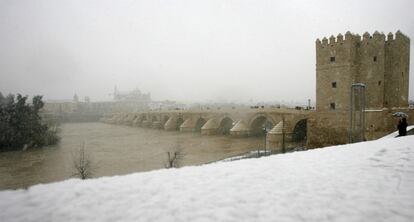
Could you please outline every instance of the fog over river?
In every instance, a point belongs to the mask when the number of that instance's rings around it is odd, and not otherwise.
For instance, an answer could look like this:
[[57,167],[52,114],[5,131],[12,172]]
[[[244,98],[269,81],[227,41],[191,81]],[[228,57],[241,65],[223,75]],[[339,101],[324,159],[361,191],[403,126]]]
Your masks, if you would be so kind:
[[67,123],[60,126],[61,130],[60,135],[62,139],[58,145],[41,148],[36,148],[25,151],[4,152],[0,154],[0,190],[9,189],[24,188],[34,184],[55,182],[71,178],[75,171],[73,162],[79,152],[79,149],[83,142],[87,154],[91,160],[93,177],[111,176],[152,170],[164,168],[167,161],[167,152],[180,148],[185,155],[180,165],[186,166],[207,163],[254,150],[258,147],[263,147],[264,138],[234,138],[227,136],[202,136],[198,133],[184,133],[126,126],[112,125],[101,123]]

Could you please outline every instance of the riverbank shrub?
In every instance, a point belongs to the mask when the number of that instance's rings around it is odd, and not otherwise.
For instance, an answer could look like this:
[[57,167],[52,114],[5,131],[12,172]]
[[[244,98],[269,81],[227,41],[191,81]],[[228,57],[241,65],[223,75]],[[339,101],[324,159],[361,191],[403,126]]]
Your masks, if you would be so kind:
[[42,96],[34,96],[31,103],[27,102],[28,97],[17,94],[17,96],[11,94],[5,97],[0,92],[0,151],[15,150],[31,147],[38,147],[57,143],[59,139],[56,130],[50,130],[48,126],[42,123],[39,113],[40,109],[44,106],[44,102],[42,100]]

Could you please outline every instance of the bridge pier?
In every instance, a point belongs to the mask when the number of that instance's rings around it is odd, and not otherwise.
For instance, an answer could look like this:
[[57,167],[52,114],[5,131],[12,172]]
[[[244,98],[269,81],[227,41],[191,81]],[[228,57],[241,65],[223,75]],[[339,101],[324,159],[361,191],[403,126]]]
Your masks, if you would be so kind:
[[285,146],[285,152],[288,148],[287,144],[292,142],[292,133],[289,129],[291,128],[287,126],[287,122],[280,121],[277,125],[270,130],[267,135],[267,139],[269,148],[270,149],[277,152],[282,152],[283,150],[283,146]]
[[203,125],[205,125],[206,121],[205,119],[197,116],[193,116],[186,119],[180,126],[180,131],[183,132],[200,132]]
[[170,131],[174,131],[177,130],[177,117],[175,116],[171,116],[164,125],[164,130]]
[[234,126],[234,127],[230,129],[230,135],[234,137],[248,137],[250,130],[248,126],[248,125],[245,120],[239,120]]
[[148,127],[152,126],[152,122],[149,120],[143,120],[141,126],[143,127],[150,128]]
[[211,118],[205,123],[201,129],[201,135],[213,135],[217,134],[217,132],[219,128],[219,124],[217,119],[215,118]]
[[194,130],[195,123],[194,122],[191,118],[187,118],[189,119],[186,119],[180,127],[180,132],[193,132]]
[[151,123],[153,124],[150,126],[154,129],[162,129],[163,127],[161,122],[159,121],[155,121]]

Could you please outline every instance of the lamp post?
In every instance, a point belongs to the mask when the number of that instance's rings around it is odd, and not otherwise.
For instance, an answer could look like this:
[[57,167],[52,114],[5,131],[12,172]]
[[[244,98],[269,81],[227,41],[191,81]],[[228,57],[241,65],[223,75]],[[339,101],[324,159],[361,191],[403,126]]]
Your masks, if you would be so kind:
[[264,137],[264,153],[266,156],[267,152],[267,129],[265,125],[262,129],[263,129]]
[[285,153],[286,149],[285,151],[285,118],[283,114],[282,117],[282,153]]

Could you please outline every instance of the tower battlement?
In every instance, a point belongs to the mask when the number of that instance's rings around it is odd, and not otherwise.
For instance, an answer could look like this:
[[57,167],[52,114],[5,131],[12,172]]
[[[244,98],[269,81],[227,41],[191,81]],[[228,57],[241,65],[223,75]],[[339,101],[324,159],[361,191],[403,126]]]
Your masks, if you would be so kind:
[[346,42],[360,43],[364,44],[365,43],[369,43],[375,41],[383,41],[387,43],[390,43],[394,41],[401,42],[409,43],[411,39],[400,31],[396,31],[395,36],[392,32],[388,32],[387,37],[384,33],[376,31],[371,35],[369,32],[366,32],[361,36],[357,34],[354,34],[348,31],[343,36],[340,32],[337,36],[332,35],[329,37],[324,37],[320,39],[316,39],[316,47],[326,47],[328,46],[333,47],[337,45],[340,45]]
[[386,35],[377,31],[372,34],[365,32],[361,36],[348,31],[344,35],[338,34],[337,36],[323,37],[322,40],[317,39],[315,43],[316,47],[317,93],[317,110],[349,110],[349,98],[350,88],[353,83],[360,82],[366,85],[367,108],[400,107],[408,107],[409,58],[410,48],[410,39],[405,35],[399,31]]

